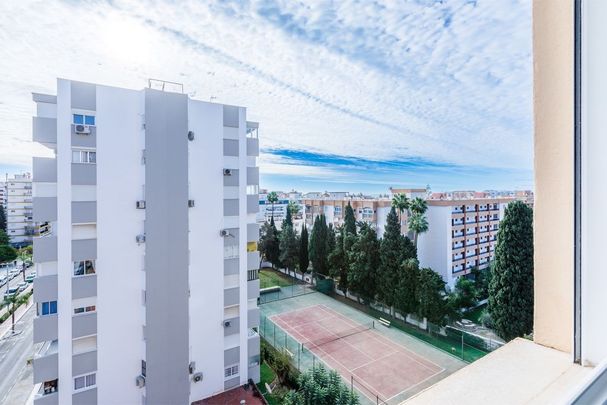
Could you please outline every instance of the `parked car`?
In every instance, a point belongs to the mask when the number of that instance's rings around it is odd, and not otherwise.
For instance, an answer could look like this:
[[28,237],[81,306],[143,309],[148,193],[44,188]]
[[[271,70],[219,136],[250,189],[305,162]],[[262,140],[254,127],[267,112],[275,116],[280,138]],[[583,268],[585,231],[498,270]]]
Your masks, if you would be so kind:
[[19,292],[21,292],[25,290],[28,286],[28,283],[26,282],[23,282],[19,283],[17,287],[19,290]]
[[19,288],[17,287],[11,287],[13,288],[9,288],[8,291],[6,291],[4,295],[4,299],[7,300],[11,297],[16,296],[19,292]]
[[20,270],[14,269],[12,270],[10,270],[9,275],[12,280],[14,278],[19,274]]
[[0,276],[0,287],[5,285],[7,281],[7,280],[6,276]]
[[35,272],[33,273],[29,273],[31,274],[27,275],[25,279],[26,283],[32,283],[34,279],[36,276]]

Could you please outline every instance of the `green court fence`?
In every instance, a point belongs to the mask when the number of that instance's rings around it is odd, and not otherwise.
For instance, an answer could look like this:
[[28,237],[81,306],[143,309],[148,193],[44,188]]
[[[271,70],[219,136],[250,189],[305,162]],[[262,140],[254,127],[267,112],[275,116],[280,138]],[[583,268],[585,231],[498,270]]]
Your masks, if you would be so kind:
[[[259,331],[262,338],[276,349],[286,354],[289,358],[292,365],[300,372],[304,372],[321,364],[326,367],[328,366],[301,343],[288,334],[277,325],[266,315],[261,314],[260,325]],[[356,389],[362,404],[388,404],[382,398],[360,381],[351,376],[348,382],[351,390]]]
[[263,304],[276,301],[295,297],[307,294],[316,292],[312,286],[306,283],[299,282],[291,285],[285,286],[277,286],[270,289],[266,289],[266,291],[260,290],[259,304]]

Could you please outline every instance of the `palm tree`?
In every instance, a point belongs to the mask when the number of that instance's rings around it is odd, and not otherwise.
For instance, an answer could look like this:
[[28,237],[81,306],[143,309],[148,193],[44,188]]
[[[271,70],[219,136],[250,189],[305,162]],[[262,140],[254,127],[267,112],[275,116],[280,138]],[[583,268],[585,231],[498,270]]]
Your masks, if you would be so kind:
[[15,333],[15,318],[16,304],[18,300],[18,293],[15,294],[10,296],[10,297],[5,298],[11,306],[12,314],[12,325],[11,329],[13,334]]
[[272,213],[271,217],[273,221],[274,218],[274,204],[278,202],[278,196],[276,192],[272,191],[267,196],[267,203],[268,201],[271,205],[272,209]]
[[414,212],[409,219],[409,228],[414,234],[414,244],[417,250],[417,243],[419,234],[423,233],[428,231],[429,227],[428,222],[425,216],[418,212]]
[[23,248],[18,251],[18,258],[22,263],[22,267],[21,271],[23,279],[24,283],[25,282],[25,278],[26,262],[31,259],[31,254],[28,253],[27,248]]
[[399,221],[401,228],[401,232],[402,230],[402,216],[403,212],[407,210],[408,211],[410,207],[410,201],[404,193],[400,193],[393,196],[391,205],[399,212]]
[[427,209],[427,204],[426,200],[420,197],[415,198],[409,202],[409,206],[410,210],[414,213],[417,213],[422,215],[426,213]]

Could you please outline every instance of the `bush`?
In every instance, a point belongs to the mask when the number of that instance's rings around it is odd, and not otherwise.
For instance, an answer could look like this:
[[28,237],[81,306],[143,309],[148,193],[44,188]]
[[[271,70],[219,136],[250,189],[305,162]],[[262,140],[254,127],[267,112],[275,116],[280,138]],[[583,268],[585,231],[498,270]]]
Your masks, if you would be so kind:
[[479,321],[481,325],[487,328],[493,328],[493,321],[489,312],[486,308],[481,313],[479,317]]

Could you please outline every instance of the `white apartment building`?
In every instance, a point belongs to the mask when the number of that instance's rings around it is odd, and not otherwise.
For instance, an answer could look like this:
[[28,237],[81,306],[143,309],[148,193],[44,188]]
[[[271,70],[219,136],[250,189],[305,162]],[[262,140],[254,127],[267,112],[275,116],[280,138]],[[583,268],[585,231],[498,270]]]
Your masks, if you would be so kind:
[[6,209],[7,199],[7,189],[6,182],[0,182],[0,206],[1,204],[3,208]]
[[12,244],[16,246],[23,246],[31,244],[34,233],[34,229],[32,217],[32,179],[29,173],[15,175],[6,181],[6,208],[7,234]]
[[34,343],[45,342],[43,349],[33,359],[33,380],[39,387],[33,404],[189,404],[259,378],[259,310],[257,302],[259,291],[257,241],[260,226],[254,222],[258,209],[257,124],[246,121],[246,108],[192,100],[185,94],[151,89],[133,90],[58,79],[56,95],[32,94],[38,112],[33,119],[33,140],[54,149],[55,157],[33,159],[33,188],[34,222],[49,222],[49,231],[33,240],[37,276],[33,289],[37,313],[34,323]]
[[480,269],[486,268],[494,256],[494,252],[500,220],[503,218],[506,205],[515,199],[509,198],[483,198],[479,199],[457,199],[427,200],[428,208],[426,215],[429,227],[428,232],[421,234],[418,239],[418,258],[422,267],[429,267],[441,275],[448,286],[453,287],[458,277],[470,273],[471,269],[476,266]]
[[278,201],[272,205],[267,199],[269,192],[266,190],[260,190],[259,197],[259,212],[257,216],[257,222],[261,223],[270,222],[273,215],[276,226],[280,229],[282,222],[286,217],[289,203],[295,203],[299,208],[299,212],[294,214],[292,219],[297,228],[300,228],[303,217],[304,209],[302,202],[302,194],[296,191],[286,192],[277,191]]

